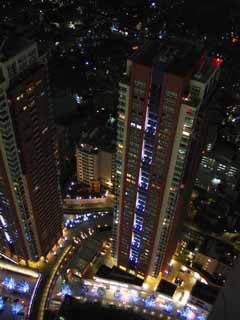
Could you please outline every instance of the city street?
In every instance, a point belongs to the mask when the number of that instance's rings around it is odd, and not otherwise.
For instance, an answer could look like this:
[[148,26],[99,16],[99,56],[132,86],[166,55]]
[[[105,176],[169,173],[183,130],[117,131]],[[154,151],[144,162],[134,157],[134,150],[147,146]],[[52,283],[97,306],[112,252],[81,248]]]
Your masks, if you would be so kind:
[[107,227],[112,221],[110,216],[105,216],[98,219],[94,219],[82,224],[71,230],[64,228],[64,237],[65,241],[64,246],[60,255],[60,253],[52,257],[53,260],[51,261],[43,267],[43,270],[46,274],[46,270],[49,270],[50,274],[48,274],[46,283],[43,292],[41,296],[41,301],[39,310],[38,319],[43,319],[45,311],[49,302],[51,298],[52,293],[55,286],[61,273],[61,270],[65,270],[78,249],[81,248],[81,243],[87,241],[87,239],[92,237],[94,233],[94,229],[98,230],[97,229],[101,227]]

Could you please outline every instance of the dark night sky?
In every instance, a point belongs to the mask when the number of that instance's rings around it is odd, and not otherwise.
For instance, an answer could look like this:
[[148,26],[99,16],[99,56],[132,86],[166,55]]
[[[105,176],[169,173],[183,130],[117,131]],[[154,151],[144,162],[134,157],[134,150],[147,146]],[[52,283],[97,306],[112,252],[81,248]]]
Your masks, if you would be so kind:
[[[205,33],[210,33],[230,31],[231,27],[231,23],[230,14],[240,10],[240,0],[185,0],[181,10],[174,9],[171,15],[171,24],[177,23],[179,21],[184,21],[187,27],[194,28],[199,31]],[[107,9],[107,7],[116,8],[123,7],[124,3],[126,3],[132,7],[136,6],[140,6],[144,3],[150,3],[146,0],[124,0],[120,1],[104,0],[99,0],[99,3],[103,4]]]
[[235,0],[202,0],[198,1],[186,0],[184,7],[185,7],[184,14],[184,20],[191,26],[197,25],[201,31],[208,33],[213,31],[225,31],[228,29],[230,21],[230,13],[240,7],[240,3]]

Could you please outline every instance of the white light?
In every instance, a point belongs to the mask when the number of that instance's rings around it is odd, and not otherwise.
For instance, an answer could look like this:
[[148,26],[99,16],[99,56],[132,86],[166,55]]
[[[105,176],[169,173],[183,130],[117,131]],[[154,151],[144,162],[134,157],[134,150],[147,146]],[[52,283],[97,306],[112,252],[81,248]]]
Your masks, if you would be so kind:
[[148,290],[149,289],[149,285],[147,283],[143,283],[143,288],[144,290]]
[[7,227],[7,224],[5,220],[1,214],[0,216],[0,220],[3,227]]
[[182,135],[189,136],[190,136],[190,133],[186,131],[181,132],[184,134]]
[[9,242],[13,242],[12,241],[8,233],[9,232],[4,231],[5,236],[7,241]]
[[211,181],[213,185],[217,186],[218,185],[221,183],[221,179],[217,178],[213,178]]

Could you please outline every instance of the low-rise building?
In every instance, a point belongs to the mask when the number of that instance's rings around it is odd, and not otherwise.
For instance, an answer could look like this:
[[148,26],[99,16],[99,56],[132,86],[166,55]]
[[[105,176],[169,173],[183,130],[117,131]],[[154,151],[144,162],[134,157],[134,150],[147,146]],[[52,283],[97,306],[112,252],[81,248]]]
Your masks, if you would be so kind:
[[235,147],[221,143],[208,150],[204,151],[202,157],[196,180],[196,185],[208,191],[216,191],[227,195],[235,199],[238,194],[238,187],[239,183],[240,171],[238,159],[236,152]]
[[112,176],[114,157],[114,153],[110,151],[106,151],[94,146],[87,144],[81,144],[77,146],[76,151],[77,176],[79,182],[83,182],[89,185],[91,185],[92,182],[97,181],[102,185],[106,187],[111,190],[113,186]]

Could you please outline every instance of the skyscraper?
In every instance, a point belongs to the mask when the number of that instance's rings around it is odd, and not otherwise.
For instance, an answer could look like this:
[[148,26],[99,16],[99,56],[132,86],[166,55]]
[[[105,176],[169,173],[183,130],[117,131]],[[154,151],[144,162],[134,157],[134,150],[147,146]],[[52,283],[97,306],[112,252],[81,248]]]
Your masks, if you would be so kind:
[[113,255],[117,264],[122,268],[146,278],[149,275],[155,277],[163,270],[174,252],[182,220],[191,191],[191,187],[199,161],[203,139],[202,130],[204,126],[203,116],[206,105],[218,81],[221,61],[219,58],[208,58],[200,47],[186,41],[169,39],[159,42],[150,41],[135,55],[127,61],[127,66],[124,78],[120,83],[118,118],[116,169],[116,202],[114,218]]
[[0,252],[8,255],[16,259],[21,259],[33,261],[37,261],[41,256],[45,256],[61,235],[62,209],[56,164],[55,135],[55,129],[52,115],[47,64],[39,58],[36,44],[23,39],[18,39],[11,35],[0,40]]

